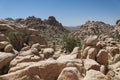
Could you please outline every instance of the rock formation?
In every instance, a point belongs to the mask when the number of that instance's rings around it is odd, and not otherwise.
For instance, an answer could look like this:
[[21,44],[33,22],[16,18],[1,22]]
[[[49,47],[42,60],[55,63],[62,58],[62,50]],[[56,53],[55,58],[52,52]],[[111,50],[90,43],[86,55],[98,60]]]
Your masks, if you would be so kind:
[[[114,31],[112,26],[106,24],[101,22],[88,22],[79,29],[83,31],[89,30],[87,31],[89,32],[85,32],[85,34],[80,32],[80,35],[80,36],[84,35],[85,35],[83,42],[82,48],[81,48],[77,46],[69,54],[60,47],[59,46],[59,50],[56,49],[56,46],[52,47],[53,46],[49,46],[49,43],[52,43],[52,41],[47,41],[46,38],[44,39],[41,34],[42,28],[39,31],[38,27],[42,27],[43,26],[46,28],[45,32],[50,30],[51,29],[46,27],[50,26],[52,31],[52,28],[55,35],[54,29],[58,29],[64,32],[64,28],[62,28],[62,25],[55,19],[56,18],[52,16],[47,19],[43,21],[39,18],[31,17],[29,17],[25,19],[18,19],[14,21],[4,20],[0,20],[0,80],[120,80],[120,45],[119,38],[115,38],[107,35],[107,36],[103,35],[105,30],[101,27],[106,26],[108,27],[105,27],[111,31],[107,32],[110,33]],[[116,25],[117,26],[119,26],[119,20]],[[100,34],[100,36],[95,34]],[[74,38],[78,35],[77,34]]]

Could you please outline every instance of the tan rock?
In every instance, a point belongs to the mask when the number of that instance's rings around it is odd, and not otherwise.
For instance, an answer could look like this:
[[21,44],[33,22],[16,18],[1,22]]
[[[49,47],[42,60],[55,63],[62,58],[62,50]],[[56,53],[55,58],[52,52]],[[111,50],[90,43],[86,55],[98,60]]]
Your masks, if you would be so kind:
[[86,59],[86,58],[90,59],[94,59],[95,61],[95,58],[99,50],[99,48],[91,46],[88,46],[83,50],[82,54],[82,58]]
[[80,48],[79,47],[75,47],[71,53],[69,54],[79,54],[80,52]]
[[81,58],[82,57],[84,59],[86,59],[87,58],[88,50],[92,47],[88,46],[83,50]]
[[80,78],[83,78],[85,75],[86,71],[84,67],[83,61],[80,59],[72,59],[74,60],[69,60],[66,62],[66,64],[67,62],[66,67],[73,67],[77,68],[80,73],[79,74]]
[[94,35],[95,36],[89,36],[85,41],[85,46],[96,46],[96,45],[98,41],[98,37]]
[[114,57],[115,55],[120,53],[119,51],[120,51],[118,47],[106,47],[107,51]]
[[85,59],[84,62],[84,66],[86,70],[95,69],[93,70],[98,70],[99,72],[100,68],[100,64],[95,61],[96,60],[90,59]]
[[31,52],[36,55],[39,55],[39,53],[38,49],[34,48],[31,48]]
[[59,58],[62,54],[62,50],[58,50],[58,51],[54,53],[53,58],[55,59]]
[[66,67],[68,68],[64,68],[59,76],[57,80],[82,80],[80,76],[80,73],[78,69],[74,67]]
[[96,48],[97,47],[101,49],[106,46],[105,42],[100,41],[96,44]]
[[43,51],[44,57],[47,58],[52,57],[54,54],[54,49],[52,48],[45,48]]
[[27,47],[24,47],[20,50],[22,51],[26,51],[30,49],[30,46],[25,46]]
[[10,63],[10,67],[13,67],[20,63],[27,62],[37,62],[42,60],[43,59],[39,56],[33,55],[28,55],[26,56],[18,56],[11,61]]
[[30,49],[26,51],[21,51],[19,54],[19,56],[22,56],[33,55],[32,50]]
[[99,50],[99,49],[95,47],[91,47],[88,51],[87,55],[87,59],[94,59],[95,60],[97,54]]
[[41,48],[41,47],[39,43],[36,43],[32,45],[31,48],[35,48],[39,50],[40,52]]
[[8,74],[1,76],[0,75],[0,80],[17,80],[15,79],[20,80],[56,80],[62,70],[65,66],[65,64],[54,60],[46,60],[48,61],[43,61],[37,62],[31,65],[28,64],[29,66],[22,69],[16,71],[15,69],[15,72],[12,72]]
[[99,71],[94,70],[90,70],[88,71],[87,72],[85,78],[82,80],[108,80],[106,76],[102,73]]
[[[4,33],[7,31],[11,31],[15,29],[14,28],[7,24],[0,24],[0,31]],[[3,32],[3,30],[4,30],[4,31]]]
[[9,42],[5,41],[1,41],[0,44],[0,49],[4,49],[7,44],[8,46]]
[[99,64],[107,66],[108,64],[108,53],[105,49],[101,49],[98,53],[96,57],[96,60]]
[[102,65],[100,67],[100,73],[101,71],[104,75],[106,72],[106,66]]
[[5,69],[2,67],[8,66],[10,61],[14,58],[14,54],[8,53],[0,52],[0,74],[4,72],[1,72]]
[[7,37],[3,34],[0,34],[0,41],[8,41]]
[[9,44],[5,46],[4,51],[7,52],[11,52],[13,50],[13,46],[10,44]]
[[74,55],[68,54],[70,55],[61,55],[57,60],[61,61],[68,60],[72,60],[77,58],[77,54],[72,54]]

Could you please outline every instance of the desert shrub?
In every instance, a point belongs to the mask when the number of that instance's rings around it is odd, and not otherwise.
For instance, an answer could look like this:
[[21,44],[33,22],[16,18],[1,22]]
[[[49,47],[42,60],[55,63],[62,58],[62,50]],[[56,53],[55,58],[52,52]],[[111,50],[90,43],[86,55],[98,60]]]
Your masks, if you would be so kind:
[[64,49],[65,49],[70,52],[74,49],[73,48],[77,46],[81,48],[82,44],[81,43],[81,39],[72,37],[64,37],[63,42],[64,40]]
[[10,41],[14,41],[17,37],[21,36],[25,36],[24,35],[23,31],[19,30],[13,30],[15,31],[8,32],[5,34],[9,39]]
[[[22,38],[24,38],[25,33],[23,31],[19,30],[16,30],[8,32],[5,34],[9,39],[14,48],[19,51],[22,47],[23,45],[24,44],[20,42],[22,42],[21,39]],[[19,45],[19,46],[18,47],[18,45]]]

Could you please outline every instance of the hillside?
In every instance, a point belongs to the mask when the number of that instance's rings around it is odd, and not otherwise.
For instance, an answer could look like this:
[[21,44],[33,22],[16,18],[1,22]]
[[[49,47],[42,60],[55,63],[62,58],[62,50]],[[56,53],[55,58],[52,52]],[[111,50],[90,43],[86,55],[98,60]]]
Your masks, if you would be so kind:
[[86,23],[80,26],[80,29],[72,33],[73,36],[76,36],[81,38],[91,35],[105,35],[103,34],[107,35],[111,35],[109,34],[113,31],[114,27],[110,25],[103,22],[97,21],[87,21]]
[[25,19],[18,19],[14,20],[9,18],[6,19],[8,20],[2,19],[0,21],[0,80],[120,80],[120,31],[120,22],[119,20],[117,21],[115,26],[112,26],[103,22],[96,21],[89,21],[82,25],[81,25],[79,29],[75,31],[74,30],[70,31],[66,30],[55,18],[56,17],[50,17],[46,20],[42,20],[33,16]]

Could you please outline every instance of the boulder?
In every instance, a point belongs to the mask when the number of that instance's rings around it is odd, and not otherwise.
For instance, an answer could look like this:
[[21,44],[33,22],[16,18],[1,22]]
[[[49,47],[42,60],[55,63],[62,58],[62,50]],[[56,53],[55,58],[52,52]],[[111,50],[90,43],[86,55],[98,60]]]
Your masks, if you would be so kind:
[[99,50],[99,49],[95,47],[91,47],[88,51],[87,55],[87,59],[91,59],[95,60],[97,54]]
[[43,51],[44,56],[46,59],[52,57],[54,54],[54,49],[52,48],[45,48]]
[[74,55],[68,54],[70,55],[61,55],[57,60],[61,61],[68,60],[72,60],[77,58],[77,54],[72,54]]
[[85,41],[85,46],[96,46],[96,45],[98,41],[98,36],[94,35],[95,36],[89,36]]
[[39,53],[38,49],[34,48],[31,48],[31,52],[36,55],[39,55]]
[[0,32],[4,33],[7,32],[15,30],[14,29],[14,28],[7,24],[0,24]]
[[4,34],[0,34],[0,41],[9,41],[5,35]]
[[105,49],[101,49],[98,53],[96,57],[96,60],[99,64],[107,66],[108,64],[108,53]]
[[[24,55],[19,55],[10,62],[10,67],[13,67],[20,63],[25,62],[37,62],[42,60],[43,59],[39,56],[35,55],[31,53],[32,54],[28,53],[30,54]],[[22,53],[24,54],[24,52]],[[27,50],[27,52],[28,52],[28,51]]]
[[69,54],[80,54],[80,48],[79,47],[75,47],[71,53]]
[[33,63],[32,65],[26,64],[28,65],[29,65],[29,66],[22,69],[17,68],[19,69],[16,71],[15,69],[15,71],[5,75],[0,76],[0,80],[17,80],[15,79],[20,80],[57,80],[57,78],[61,72],[62,70],[65,66],[65,64],[54,60],[48,60],[44,61],[41,61]]
[[106,47],[107,51],[114,57],[115,55],[120,53],[119,51],[120,51],[118,47]]
[[67,67],[63,69],[59,76],[57,80],[82,80],[81,76],[80,78],[80,73],[78,69],[74,67]]
[[95,58],[99,50],[97,47],[89,46],[85,48],[82,53],[82,58],[87,59],[85,58],[90,59],[94,59],[95,61]]
[[105,42],[99,41],[96,45],[97,48],[101,49],[106,46]]
[[5,52],[11,52],[13,50],[13,46],[10,44],[8,44],[4,49]]
[[101,71],[104,75],[106,72],[106,66],[102,65],[100,67],[100,73]]
[[87,46],[82,52],[81,58],[86,59],[87,58],[88,50],[92,47],[88,46]]
[[21,51],[26,51],[30,49],[32,47],[28,46],[26,46],[22,48]]
[[8,46],[9,42],[5,41],[1,41],[0,44],[0,49],[4,49],[7,44]]
[[39,43],[36,43],[32,45],[31,48],[35,48],[39,50],[40,52],[41,48],[41,47]]
[[19,56],[22,56],[33,55],[32,50],[30,49],[26,51],[20,51]]
[[95,61],[96,60],[90,59],[85,59],[84,62],[84,66],[86,70],[95,69],[93,70],[98,70],[99,72],[100,68],[100,64]]
[[55,59],[59,58],[62,54],[62,50],[61,49],[59,50],[58,51],[54,53],[53,58]]
[[14,54],[2,52],[0,52],[0,74],[3,74],[3,72],[5,68],[3,67],[7,66],[7,68],[10,62],[14,57]]
[[87,71],[86,75],[83,80],[108,80],[106,76],[102,73],[99,71],[94,70],[90,70],[88,71]]
[[86,71],[84,67],[83,61],[80,59],[74,59],[72,60],[67,60],[66,65],[66,67],[76,67],[74,68],[78,69],[79,73],[79,77],[82,78],[85,76]]

